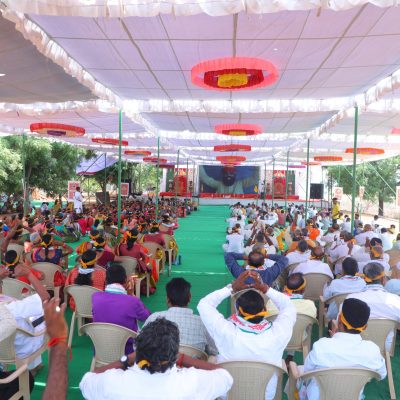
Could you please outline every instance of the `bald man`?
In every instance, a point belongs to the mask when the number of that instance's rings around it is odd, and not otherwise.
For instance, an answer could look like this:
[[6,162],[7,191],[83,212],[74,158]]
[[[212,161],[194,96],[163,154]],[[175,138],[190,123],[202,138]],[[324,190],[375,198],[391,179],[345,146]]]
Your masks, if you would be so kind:
[[321,273],[327,275],[333,279],[334,277],[332,271],[327,263],[323,262],[324,254],[324,249],[320,246],[316,246],[318,247],[313,248],[311,252],[311,259],[301,263],[294,269],[292,273],[300,273],[304,274],[311,273]]
[[359,272],[363,273],[362,272],[364,268],[367,264],[371,262],[375,262],[379,264],[383,267],[386,276],[390,275],[391,268],[389,263],[385,260],[385,253],[383,252],[383,248],[379,245],[375,245],[370,248],[370,260],[363,262],[359,262],[358,264],[359,268]]

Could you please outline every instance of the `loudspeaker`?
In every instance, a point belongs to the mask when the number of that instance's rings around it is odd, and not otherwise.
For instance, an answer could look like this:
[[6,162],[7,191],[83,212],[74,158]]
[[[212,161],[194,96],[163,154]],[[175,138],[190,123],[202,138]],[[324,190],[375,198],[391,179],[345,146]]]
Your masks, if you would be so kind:
[[310,186],[310,198],[313,199],[323,199],[324,185],[322,184],[311,183]]

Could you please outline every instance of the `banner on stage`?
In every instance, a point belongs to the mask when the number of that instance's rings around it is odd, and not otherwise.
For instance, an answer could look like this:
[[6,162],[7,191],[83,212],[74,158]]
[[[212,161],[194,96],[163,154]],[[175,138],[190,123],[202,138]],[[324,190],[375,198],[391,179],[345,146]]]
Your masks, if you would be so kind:
[[396,207],[400,208],[400,186],[396,186]]
[[364,196],[365,191],[365,187],[364,186],[360,186],[359,189],[359,198],[362,200]]
[[230,166],[208,165],[201,165],[199,168],[200,193],[235,194],[256,194],[259,190],[258,186],[260,178],[259,167],[255,166]]
[[129,183],[121,183],[121,197],[128,197],[129,195]]
[[342,199],[343,195],[343,187],[334,187],[333,190],[333,198],[337,198],[338,202],[339,201]]
[[68,194],[67,196],[68,202],[73,201],[74,201],[74,194],[78,186],[79,188],[81,183],[78,181],[68,181]]

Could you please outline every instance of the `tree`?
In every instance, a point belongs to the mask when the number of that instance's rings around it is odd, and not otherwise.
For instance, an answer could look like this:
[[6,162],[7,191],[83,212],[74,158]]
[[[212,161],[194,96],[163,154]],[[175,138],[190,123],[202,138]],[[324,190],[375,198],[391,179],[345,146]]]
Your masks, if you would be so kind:
[[0,139],[0,155],[1,153],[0,162],[0,192],[22,194],[22,168],[20,156],[19,154],[13,151]]
[[[357,197],[358,195],[359,186],[365,186],[365,191],[364,198],[367,200],[378,202],[379,210],[379,215],[383,216],[384,208],[384,202],[392,201],[395,196],[395,189],[400,179],[400,156],[394,157],[378,161],[368,162],[356,166],[356,177],[357,181],[356,188]],[[352,192],[352,168],[348,166],[336,166],[328,168],[328,173],[336,185],[343,187],[343,192],[351,196]]]
[[[53,196],[61,195],[65,193],[67,188],[67,181],[76,176],[76,168],[82,159],[87,157],[87,152],[83,150],[63,142],[51,142],[45,139],[33,137],[25,137],[25,144],[23,137],[14,135],[0,139],[4,150],[11,151],[18,163],[18,167],[14,168],[12,174],[9,174],[6,186],[8,192],[17,194],[22,192],[23,167],[22,162],[23,148],[25,155],[25,180],[28,191],[32,188],[38,188],[44,190],[48,195]],[[0,163],[1,172],[6,170]]]

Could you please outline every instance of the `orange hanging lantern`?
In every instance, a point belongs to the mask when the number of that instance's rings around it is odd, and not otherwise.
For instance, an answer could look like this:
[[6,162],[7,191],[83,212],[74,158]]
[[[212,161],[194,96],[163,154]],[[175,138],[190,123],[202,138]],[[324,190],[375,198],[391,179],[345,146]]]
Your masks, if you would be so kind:
[[219,125],[215,125],[214,129],[216,133],[221,134],[232,136],[248,136],[257,135],[262,133],[262,128],[260,125],[252,124],[223,124]]
[[[156,157],[145,157],[144,156],[143,161],[149,163],[157,164],[158,160],[158,158]],[[159,160],[159,164],[165,164],[169,161],[168,160],[164,158],[160,158]]]
[[314,159],[314,161],[321,162],[333,162],[342,161],[343,159],[343,157],[339,156],[315,156]]
[[237,152],[241,151],[246,152],[251,151],[251,147],[250,145],[234,144],[231,144],[227,145],[220,145],[214,146],[214,151],[217,152]]
[[142,156],[150,156],[152,154],[151,151],[143,150],[125,150],[124,153],[125,155]]
[[[376,155],[383,154],[385,153],[384,149],[376,148],[357,148],[357,154],[362,155]],[[354,153],[354,148],[347,148],[345,151],[345,153]]]
[[[310,161],[308,164],[310,166],[314,166],[321,165],[321,163],[319,162],[314,161]],[[308,166],[307,165],[307,161],[303,161],[300,163],[304,166]]]
[[[119,145],[119,141],[118,139],[106,138],[92,138],[92,142],[94,143],[101,144],[117,146]],[[128,141],[124,140],[122,140],[121,143],[122,146],[126,146],[128,145]]]
[[80,127],[70,125],[55,123],[32,123],[30,126],[30,131],[38,133],[42,135],[54,136],[59,137],[65,136],[66,137],[82,137],[85,133],[85,129]]
[[221,162],[224,163],[233,163],[246,161],[246,157],[244,156],[218,156],[217,155],[216,160]]
[[233,91],[263,87],[271,85],[276,82],[279,76],[277,69],[270,61],[255,58],[243,57],[229,57],[205,61],[194,66],[191,71],[191,79],[194,84],[203,88],[217,90],[226,90]]

